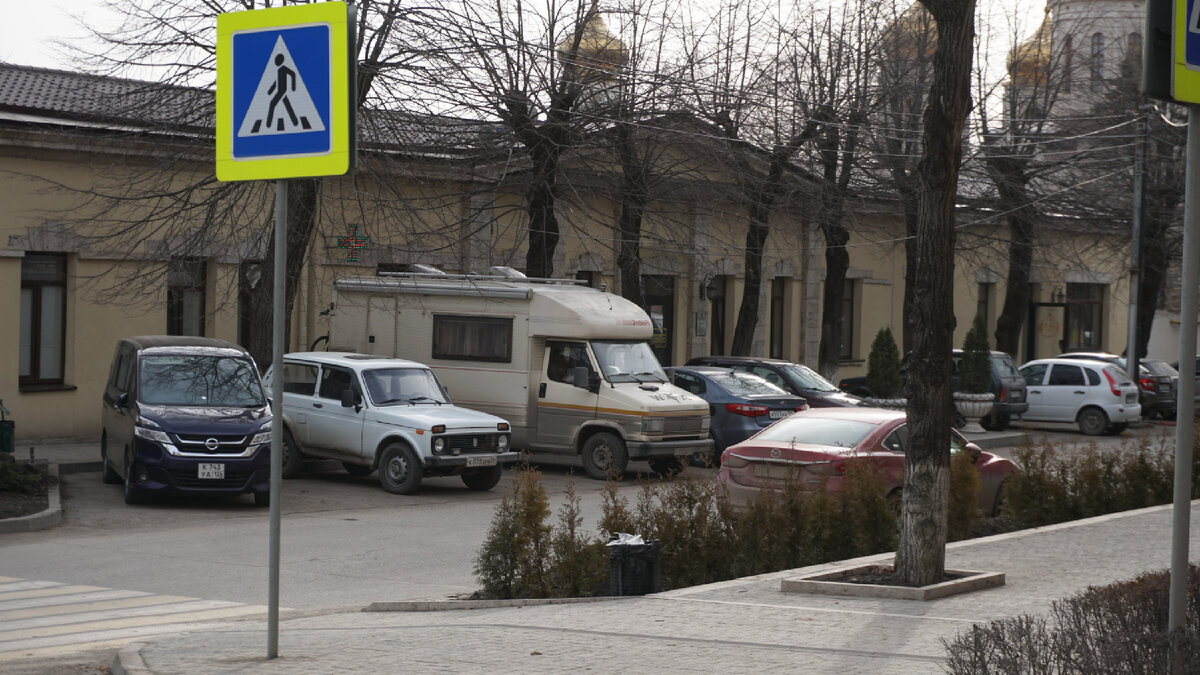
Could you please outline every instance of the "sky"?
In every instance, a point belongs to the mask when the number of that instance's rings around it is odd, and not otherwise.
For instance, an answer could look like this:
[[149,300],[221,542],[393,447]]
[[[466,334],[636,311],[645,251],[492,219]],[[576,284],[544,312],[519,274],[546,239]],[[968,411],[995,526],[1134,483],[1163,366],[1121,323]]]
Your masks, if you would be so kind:
[[[79,20],[103,23],[114,19],[102,0],[0,0],[0,6],[5,10],[0,25],[0,61],[24,65],[73,70],[73,66],[53,45],[54,40],[77,41],[87,33],[79,24]],[[1021,36],[1029,36],[1040,22],[1045,0],[980,0],[979,11],[995,16],[997,40],[1001,43],[994,48],[994,53],[1005,54],[1013,29],[1007,25],[1015,8],[1021,24],[1016,31]],[[996,61],[1002,65],[1002,56]]]
[[106,15],[99,0],[0,0],[0,6],[4,6],[3,19],[0,23],[0,61],[51,68],[72,69],[71,64],[54,51],[53,41],[57,39],[71,40],[80,38],[85,32],[75,21],[76,17],[88,20],[103,20]]

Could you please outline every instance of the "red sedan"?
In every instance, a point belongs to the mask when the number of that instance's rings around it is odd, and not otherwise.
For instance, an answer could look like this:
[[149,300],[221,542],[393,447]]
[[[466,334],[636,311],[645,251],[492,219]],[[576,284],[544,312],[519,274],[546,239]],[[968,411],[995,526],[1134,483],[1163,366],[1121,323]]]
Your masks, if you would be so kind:
[[[727,448],[724,453],[718,479],[732,505],[737,508],[747,506],[762,489],[779,489],[790,480],[798,480],[803,489],[815,490],[824,485],[828,491],[841,490],[847,463],[855,461],[872,461],[883,470],[889,497],[899,496],[903,481],[905,447],[908,441],[906,414],[902,411],[868,408],[815,408],[791,415],[742,442]],[[981,450],[951,428],[951,452],[971,452],[982,484],[978,503],[985,514],[997,514],[1001,504],[1001,484],[1006,477],[1017,470],[1014,462]]]

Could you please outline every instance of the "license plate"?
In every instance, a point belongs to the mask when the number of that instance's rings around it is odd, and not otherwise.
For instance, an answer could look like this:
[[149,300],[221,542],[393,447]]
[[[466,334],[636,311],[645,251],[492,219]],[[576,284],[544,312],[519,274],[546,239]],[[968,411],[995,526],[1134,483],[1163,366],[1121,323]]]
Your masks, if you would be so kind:
[[769,413],[769,419],[781,419],[787,417],[792,413],[790,411],[782,410],[770,410]]
[[198,466],[198,479],[225,479],[225,465],[221,463],[200,463]]
[[496,456],[474,456],[472,457],[467,457],[466,462],[466,467],[494,466],[497,462]]
[[688,457],[694,454],[697,451],[693,448],[680,448],[674,450],[674,455],[677,457]]

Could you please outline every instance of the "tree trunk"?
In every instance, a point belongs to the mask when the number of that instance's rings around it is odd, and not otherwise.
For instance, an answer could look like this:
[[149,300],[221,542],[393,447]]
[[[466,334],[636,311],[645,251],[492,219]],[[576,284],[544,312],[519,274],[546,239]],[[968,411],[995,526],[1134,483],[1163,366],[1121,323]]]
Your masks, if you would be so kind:
[[912,308],[915,302],[916,283],[915,274],[917,269],[915,240],[918,228],[918,215],[916,202],[908,188],[904,188],[908,192],[901,197],[904,209],[906,240],[905,245],[905,269],[904,278],[905,288],[904,292],[903,321],[900,350],[902,354],[912,349],[913,340],[912,317]]
[[[287,184],[287,218],[285,282],[285,351],[289,348],[291,324],[300,276],[315,232],[317,205],[321,184],[315,179],[290,179]],[[274,277],[274,226],[272,226],[267,256],[262,265],[262,277],[250,294],[251,310],[254,319],[245,346],[261,368],[265,369],[272,361]]]
[[730,350],[730,355],[745,356],[750,354],[758,317],[762,284],[762,262],[765,245],[769,232],[765,220],[769,218],[770,208],[765,207],[760,209],[754,209],[757,213],[752,217],[746,236],[746,249],[744,257],[745,283],[732,343]]
[[762,261],[764,256],[765,244],[769,234],[769,220],[777,196],[781,187],[784,165],[791,151],[777,147],[772,157],[768,173],[762,186],[754,193],[750,209],[750,221],[746,237],[746,248],[744,256],[744,288],[730,351],[731,355],[743,356],[750,355],[759,312],[762,283]]
[[906,456],[900,535],[895,567],[898,579],[906,585],[923,586],[939,582],[944,577],[950,454],[949,436],[953,419],[951,389],[951,354],[955,321],[953,313],[953,287],[955,231],[955,207],[964,123],[970,104],[970,86],[975,0],[919,0],[932,13],[938,29],[931,87],[924,116],[924,152],[917,167],[919,232],[916,240],[917,286],[912,310],[914,341],[908,376],[908,408],[909,443]]
[[[996,349],[1015,356],[1019,354],[1021,330],[1029,309],[1031,295],[1030,278],[1032,263],[1034,234],[1038,215],[1028,190],[1029,178],[1026,169],[1031,157],[1014,155],[1015,149],[1009,145],[996,146],[995,153],[985,158],[989,173],[996,187],[1002,207],[1008,211],[1006,219],[1010,235],[1005,300],[997,321],[995,333]],[[1031,354],[1026,354],[1026,359],[1035,357]]]
[[844,315],[845,278],[849,267],[849,254],[846,246],[849,240],[849,233],[842,223],[844,201],[839,194],[822,195],[826,206],[822,210],[820,228],[824,235],[826,268],[822,299],[821,341],[819,347],[818,371],[832,381],[836,381],[836,376],[842,353],[842,323],[848,319]]
[[549,140],[543,139],[531,151],[533,162],[532,183],[527,191],[527,205],[529,216],[529,239],[526,261],[526,275],[536,278],[552,278],[554,270],[554,256],[560,234],[555,212],[557,162],[559,154],[558,149],[547,147],[554,144]]
[[621,208],[618,225],[619,245],[617,256],[617,265],[620,275],[622,296],[640,306],[644,306],[640,275],[640,240],[643,215],[648,198],[646,167],[639,161],[634,144],[631,125],[619,124],[617,131],[617,154],[622,167]]

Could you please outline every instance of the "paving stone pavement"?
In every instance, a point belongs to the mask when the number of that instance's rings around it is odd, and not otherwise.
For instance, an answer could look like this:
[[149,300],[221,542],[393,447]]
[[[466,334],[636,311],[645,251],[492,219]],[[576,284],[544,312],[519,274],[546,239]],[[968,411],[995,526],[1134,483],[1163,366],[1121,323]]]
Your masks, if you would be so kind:
[[[952,544],[947,549],[947,568],[1005,572],[1005,586],[926,602],[783,593],[780,580],[849,564],[892,561],[890,554],[671,591],[651,596],[598,602],[448,611],[401,611],[341,613],[281,620],[279,628],[279,658],[266,660],[267,626],[262,621],[243,621],[129,645],[119,651],[113,668],[116,673],[293,673],[376,672],[461,673],[598,671],[603,672],[788,672],[854,674],[943,672],[945,644],[974,623],[1023,614],[1047,614],[1050,602],[1086,589],[1169,567],[1171,506],[1162,506]],[[1200,559],[1200,503],[1191,509],[1191,561]]]

